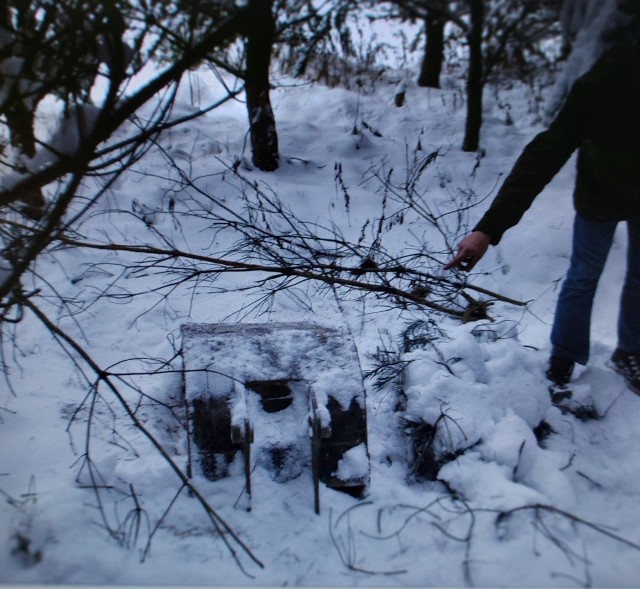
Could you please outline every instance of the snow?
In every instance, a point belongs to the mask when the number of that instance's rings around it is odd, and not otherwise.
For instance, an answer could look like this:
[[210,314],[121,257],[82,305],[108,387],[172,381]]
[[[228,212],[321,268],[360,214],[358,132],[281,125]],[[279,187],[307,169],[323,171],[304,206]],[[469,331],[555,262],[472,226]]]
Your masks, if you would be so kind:
[[334,474],[342,480],[356,480],[368,477],[368,467],[369,459],[366,446],[364,442],[346,451],[338,464],[338,468]]
[[[321,515],[314,515],[312,478],[308,469],[282,483],[260,459],[253,466],[251,512],[242,499],[244,479],[239,463],[232,464],[232,476],[211,482],[194,469],[192,483],[264,565],[260,567],[234,544],[242,567],[234,560],[195,496],[181,490],[179,479],[106,387],[94,405],[83,402],[91,385],[30,313],[16,328],[18,348],[8,355],[9,341],[3,342],[15,395],[4,380],[0,386],[0,583],[360,586],[633,586],[638,584],[640,465],[640,401],[605,364],[615,345],[615,323],[627,233],[620,226],[595,304],[590,365],[577,371],[574,390],[581,403],[592,403],[601,419],[584,421],[551,405],[544,378],[555,299],[567,265],[572,221],[571,197],[574,173],[571,161],[544,191],[524,218],[478,266],[475,284],[530,303],[525,308],[497,302],[489,310],[495,320],[464,324],[437,316],[442,338],[404,353],[406,406],[401,412],[392,385],[379,390],[366,381],[371,483],[363,500],[321,486]],[[461,230],[472,226],[486,208],[498,181],[539,128],[525,87],[501,92],[512,106],[510,126],[488,91],[482,158],[460,151],[465,111],[454,79],[441,90],[420,89],[409,82],[405,107],[393,108],[394,83],[379,82],[370,94],[298,84],[272,91],[281,148],[281,168],[272,175],[241,167],[242,174],[277,196],[299,217],[311,223],[334,224],[348,238],[357,240],[367,219],[376,226],[384,193],[373,172],[393,169],[400,177],[414,155],[441,154],[419,179],[428,204],[445,213],[455,195],[472,192],[480,204],[470,210]],[[179,350],[183,323],[302,322],[347,330],[356,346],[363,370],[370,369],[380,341],[395,342],[409,323],[428,318],[426,312],[394,308],[379,300],[348,297],[340,303],[300,285],[294,297],[279,296],[266,312],[247,313],[243,308],[254,300],[244,291],[176,289],[168,300],[154,295],[131,297],[162,281],[150,270],[135,272],[123,268],[134,259],[125,253],[67,250],[52,252],[38,262],[38,272],[75,305],[72,313],[59,315],[59,323],[85,345],[99,365],[128,373],[126,394],[138,418],[182,469],[186,468],[190,441],[182,425],[181,377],[164,362]],[[120,179],[80,230],[88,235],[133,243],[152,243],[156,230],[165,232],[186,251],[216,255],[228,246],[226,238],[189,213],[214,205],[180,188],[159,151],[153,149],[132,171]],[[246,128],[245,105],[234,101],[183,128],[166,133],[161,146],[196,177],[198,186],[231,207],[238,205],[241,189],[224,167],[242,159]],[[454,458],[442,465],[436,481],[419,481],[410,474],[410,441],[405,431],[408,418],[436,425],[435,454]],[[398,252],[427,241],[439,252],[443,241],[422,219],[408,215],[384,236]],[[358,474],[367,450],[362,444],[348,452],[338,466],[340,475]],[[91,462],[84,461],[87,415],[92,411]],[[221,276],[223,286],[245,288],[247,276]],[[296,337],[280,340],[284,356],[298,354]],[[91,489],[92,474],[102,487],[103,514]],[[541,442],[533,431],[544,421],[552,432]],[[335,179],[339,162],[350,202]],[[213,98],[218,91],[209,74],[201,73]],[[115,539],[106,531],[103,517],[121,534]],[[178,108],[192,109],[187,88]],[[327,369],[327,381],[342,378]],[[118,208],[151,218],[114,212]]]

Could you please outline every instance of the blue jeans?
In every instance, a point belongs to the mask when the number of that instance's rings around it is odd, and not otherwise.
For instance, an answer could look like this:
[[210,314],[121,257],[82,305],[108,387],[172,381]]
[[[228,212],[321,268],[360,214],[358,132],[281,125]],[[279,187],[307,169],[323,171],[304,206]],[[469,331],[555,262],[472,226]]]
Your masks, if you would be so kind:
[[[608,254],[611,247],[617,222],[591,222],[576,214],[574,225],[573,248],[570,265],[558,299],[554,323],[551,335],[552,354],[566,357],[580,364],[586,364],[589,356],[590,342],[590,324],[593,301],[597,286]],[[627,256],[627,272],[620,303],[617,330],[619,348],[630,353],[640,353],[640,219],[627,220],[629,241]]]

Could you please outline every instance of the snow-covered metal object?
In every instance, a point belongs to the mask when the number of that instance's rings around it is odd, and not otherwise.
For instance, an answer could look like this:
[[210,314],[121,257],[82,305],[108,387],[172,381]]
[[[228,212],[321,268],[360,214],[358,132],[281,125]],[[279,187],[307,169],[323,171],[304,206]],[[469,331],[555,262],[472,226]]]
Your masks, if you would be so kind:
[[242,455],[247,494],[251,496],[251,472],[255,462],[268,468],[276,481],[287,482],[310,468],[313,479],[316,512],[319,512],[319,483],[360,497],[369,483],[370,469],[367,442],[365,396],[356,349],[350,337],[342,331],[307,323],[280,323],[276,324],[186,324],[182,326],[182,349],[186,400],[189,408],[193,439],[199,451],[199,462],[202,473],[209,479],[215,480],[228,476],[230,465]]

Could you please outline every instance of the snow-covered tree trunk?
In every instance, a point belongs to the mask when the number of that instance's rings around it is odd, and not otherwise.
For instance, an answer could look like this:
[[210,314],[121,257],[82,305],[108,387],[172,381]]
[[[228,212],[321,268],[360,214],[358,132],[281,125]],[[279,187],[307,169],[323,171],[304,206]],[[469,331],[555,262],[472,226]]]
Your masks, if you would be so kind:
[[426,36],[426,44],[424,56],[421,66],[421,70],[418,82],[418,86],[436,88],[440,88],[440,77],[444,55],[444,29],[446,21],[443,13],[436,10],[430,10],[425,20]]
[[265,171],[272,171],[278,168],[278,140],[274,115],[270,101],[270,95],[269,71],[275,28],[275,23],[273,15],[273,0],[251,0],[248,5],[252,15],[247,28],[246,61],[246,78],[245,82],[248,113],[249,117],[253,164],[258,168]]
[[484,0],[470,0],[470,28],[467,36],[469,48],[469,68],[467,82],[467,113],[463,150],[469,152],[477,150],[479,146],[480,130],[482,124],[483,62],[482,40],[484,9]]

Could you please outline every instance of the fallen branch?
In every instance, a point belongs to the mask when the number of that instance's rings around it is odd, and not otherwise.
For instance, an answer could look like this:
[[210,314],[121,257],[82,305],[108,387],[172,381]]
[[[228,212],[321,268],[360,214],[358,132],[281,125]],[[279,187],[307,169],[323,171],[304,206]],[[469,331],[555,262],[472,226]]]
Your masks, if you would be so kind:
[[181,481],[183,488],[187,488],[198,501],[234,559],[244,574],[251,577],[245,570],[235,549],[232,545],[230,539],[238,545],[242,551],[260,568],[264,568],[263,564],[237,535],[223,518],[211,506],[206,499],[191,482],[155,437],[144,425],[134,413],[109,376],[77,342],[56,325],[35,305],[28,299],[24,303],[44,325],[54,337],[62,342],[62,347],[67,354],[71,355],[68,346],[79,355],[95,374],[97,378],[95,388],[101,382],[105,384],[120,404],[133,425],[139,430],[158,452]]
[[627,539],[607,529],[602,525],[596,524],[571,513],[558,508],[552,505],[544,504],[534,504],[517,507],[506,511],[490,510],[485,510],[499,513],[496,520],[497,525],[502,520],[518,512],[531,510],[537,513],[540,511],[545,512],[554,513],[593,530],[627,546],[640,551],[640,544]]
[[[339,274],[355,274],[362,269],[332,265],[313,265],[318,271],[311,270],[309,266],[257,264],[191,253],[175,249],[107,243],[96,243],[77,240],[64,236],[59,236],[57,240],[69,246],[106,251],[130,253],[162,257],[166,259],[183,259],[214,265],[214,269],[197,271],[199,275],[209,273],[220,273],[225,271],[246,272],[261,272],[272,274],[274,278],[283,277],[294,277],[357,289],[363,291],[384,294],[461,319],[467,315],[465,310],[456,309],[428,300],[421,294],[395,287],[388,284],[378,284],[341,276]],[[374,274],[392,274],[401,275],[414,274],[420,278],[450,285],[458,289],[470,289],[490,296],[494,299],[519,306],[526,306],[526,302],[514,300],[489,290],[425,273],[411,271],[403,267],[376,268]]]
[[329,520],[329,534],[341,561],[348,570],[372,576],[395,576],[405,574],[409,571],[404,569],[389,571],[375,571],[362,568],[356,565],[357,558],[356,555],[356,548],[352,530],[350,525],[348,524],[347,538],[346,542],[340,537],[336,537],[333,528],[337,527],[338,523],[345,514],[340,515],[334,525],[332,513],[330,509]]

